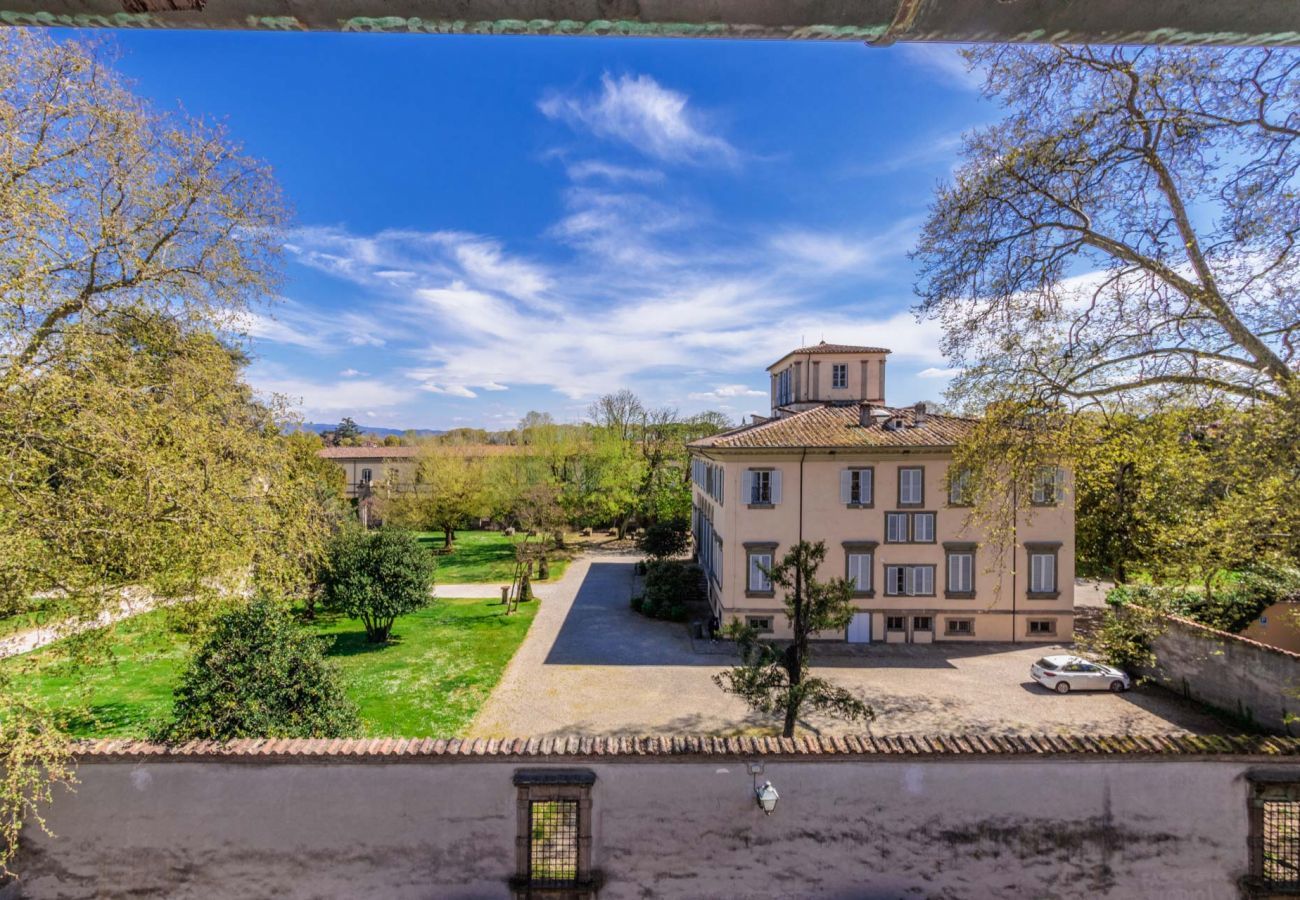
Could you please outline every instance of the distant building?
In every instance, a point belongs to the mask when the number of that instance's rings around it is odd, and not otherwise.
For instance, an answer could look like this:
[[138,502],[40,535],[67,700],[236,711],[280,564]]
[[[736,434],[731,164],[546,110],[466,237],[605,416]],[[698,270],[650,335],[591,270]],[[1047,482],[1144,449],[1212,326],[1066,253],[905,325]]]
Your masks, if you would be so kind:
[[414,490],[421,448],[410,446],[371,446],[367,447],[326,447],[317,452],[320,457],[332,460],[341,466],[345,474],[346,496],[350,499],[360,499],[371,496],[382,487],[398,492]]
[[845,633],[820,637],[852,642],[1011,641],[1065,641],[1073,638],[1074,516],[1067,472],[1053,468],[1041,472],[1030,497],[1019,498],[1014,552],[998,554],[970,518],[963,479],[947,480],[954,448],[975,424],[973,420],[931,413],[922,405],[898,409],[884,404],[887,348],[823,344],[793,350],[771,366],[771,417],[740,428],[692,442],[693,526],[698,556],[707,573],[711,606],[721,621],[742,620],[778,638],[791,635],[781,600],[764,572],[800,539],[826,542],[828,553],[821,577],[841,575],[854,581],[857,612]]

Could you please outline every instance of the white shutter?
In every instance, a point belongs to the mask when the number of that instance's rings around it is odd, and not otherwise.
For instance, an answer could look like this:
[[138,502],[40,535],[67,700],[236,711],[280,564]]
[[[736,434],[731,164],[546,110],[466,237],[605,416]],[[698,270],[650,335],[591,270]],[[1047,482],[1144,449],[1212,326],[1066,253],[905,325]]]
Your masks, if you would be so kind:
[[840,473],[840,495],[841,503],[846,505],[851,503],[851,492],[852,470],[848,469],[843,469]]
[[745,503],[753,503],[753,470],[745,469],[742,474],[742,490]]
[[869,504],[873,502],[873,494],[874,486],[873,482],[874,470],[870,469],[861,469],[859,475],[859,501],[864,504]]
[[725,469],[719,466],[717,484],[717,501],[719,505],[723,505],[724,498],[725,476],[724,478]]
[[782,471],[778,469],[773,469],[770,474],[770,502],[774,505],[782,503]]
[[1044,573],[1043,582],[1043,590],[1048,592],[1056,590],[1055,580],[1055,556],[1050,554],[1046,554],[1042,556]]

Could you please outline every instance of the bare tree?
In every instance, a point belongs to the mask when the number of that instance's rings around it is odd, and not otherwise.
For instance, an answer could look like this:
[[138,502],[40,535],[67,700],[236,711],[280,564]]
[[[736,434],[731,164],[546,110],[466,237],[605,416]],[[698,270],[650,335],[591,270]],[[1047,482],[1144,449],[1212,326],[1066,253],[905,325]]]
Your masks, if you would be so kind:
[[590,404],[587,416],[599,427],[613,432],[621,441],[629,441],[633,439],[646,411],[642,403],[635,393],[627,389],[622,389],[616,392],[605,395]]
[[944,351],[964,372],[953,385],[956,397],[986,399],[1012,398],[1045,406],[1171,394],[1270,401],[1295,394],[1300,304],[1300,192],[1296,181],[1300,163],[1300,56],[1288,51],[1077,47],[1000,47],[969,51],[968,59],[987,73],[986,92],[1007,107],[1003,121],[966,136],[964,163],[953,184],[940,188],[918,247],[920,314],[944,322]]

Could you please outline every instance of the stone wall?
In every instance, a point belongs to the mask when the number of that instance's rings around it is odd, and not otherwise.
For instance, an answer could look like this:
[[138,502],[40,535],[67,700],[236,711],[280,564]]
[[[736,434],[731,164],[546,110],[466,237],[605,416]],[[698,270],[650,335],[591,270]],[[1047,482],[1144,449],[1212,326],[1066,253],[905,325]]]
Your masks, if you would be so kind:
[[1166,630],[1153,643],[1158,665],[1146,673],[1165,686],[1190,698],[1210,705],[1263,729],[1287,735],[1300,735],[1300,722],[1290,717],[1300,716],[1300,655],[1176,617],[1168,617]]
[[[599,898],[702,897],[710,898],[1068,896],[1194,898],[1233,898],[1248,867],[1247,774],[1263,770],[1300,772],[1300,740],[1050,738],[1010,741],[973,739],[788,742],[745,741],[528,743],[368,742],[255,742],[244,747],[171,751],[134,744],[83,753],[75,793],[61,793],[47,817],[55,838],[28,828],[17,864],[22,879],[0,893],[7,897],[280,897],[487,898],[511,896],[517,833],[515,772],[576,768],[595,774],[591,795],[592,864],[600,879]],[[775,813],[766,817],[754,802],[752,762],[781,794]]]

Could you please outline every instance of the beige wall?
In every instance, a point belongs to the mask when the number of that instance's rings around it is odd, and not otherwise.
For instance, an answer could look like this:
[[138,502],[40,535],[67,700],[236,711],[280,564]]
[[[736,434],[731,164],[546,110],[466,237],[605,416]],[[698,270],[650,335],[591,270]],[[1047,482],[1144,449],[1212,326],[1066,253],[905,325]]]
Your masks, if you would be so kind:
[[390,481],[392,471],[398,474],[393,486],[399,490],[413,486],[415,473],[419,463],[415,460],[407,458],[395,459],[387,459],[377,457],[361,459],[330,459],[344,470],[346,482],[346,496],[351,497],[358,496],[363,469],[371,469],[373,480],[376,485]]
[[[1014,572],[1009,557],[1001,559],[971,519],[971,509],[948,506],[945,479],[950,457],[941,453],[840,453],[834,455],[810,453],[803,464],[803,539],[825,541],[828,551],[822,575],[829,578],[846,575],[846,541],[876,541],[872,575],[875,597],[856,599],[858,609],[872,613],[872,641],[884,639],[886,614],[934,616],[936,640],[1015,640],[1064,641],[1072,638],[1074,562],[1073,505],[1068,489],[1065,501],[1054,507],[1022,507],[1018,519]],[[725,503],[721,509],[696,488],[696,503],[714,504],[714,527],[724,541],[723,585],[720,594],[723,618],[771,614],[783,609],[779,598],[746,597],[746,542],[776,542],[778,558],[800,538],[800,464],[798,454],[742,457],[719,453],[711,458],[725,465]],[[898,469],[903,466],[921,466],[925,469],[924,504],[915,510],[936,513],[936,541],[931,544],[886,544],[885,511],[898,511]],[[1061,543],[1057,559],[1057,599],[1029,599],[1026,542]],[[974,576],[976,595],[973,599],[945,599],[946,570],[945,542],[977,542]],[[884,593],[884,568],[893,564],[935,565],[935,597],[889,597]],[[772,509],[748,508],[742,489],[743,470],[753,467],[772,468],[782,472],[782,502]],[[851,466],[871,466],[874,470],[874,506],[866,509],[848,508],[840,500],[840,471]],[[947,618],[973,618],[974,634],[969,638],[946,635]],[[1055,621],[1055,635],[1028,636],[1030,618]],[[788,623],[778,614],[775,636],[789,636]]]
[[[782,798],[771,817],[756,808],[745,759],[695,757],[594,762],[566,759],[549,765],[592,770],[592,861],[604,881],[599,898],[980,897],[1233,898],[1248,865],[1246,772],[1283,762],[994,757],[835,761],[767,760],[761,780],[771,780]],[[23,877],[0,892],[5,898],[246,898],[505,898],[516,857],[515,770],[548,765],[527,760],[465,761],[443,759],[402,762],[81,762],[76,793],[59,791],[48,818],[54,838],[28,827],[16,866]]]
[[[885,354],[800,354],[769,369],[771,380],[771,402],[775,409],[777,396],[777,376],[786,369],[792,370],[794,403],[837,401],[848,402],[865,400],[883,403],[886,359]],[[847,387],[833,388],[833,366],[838,364],[847,366]]]

